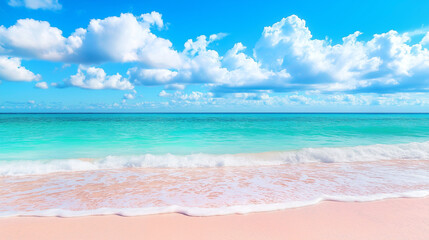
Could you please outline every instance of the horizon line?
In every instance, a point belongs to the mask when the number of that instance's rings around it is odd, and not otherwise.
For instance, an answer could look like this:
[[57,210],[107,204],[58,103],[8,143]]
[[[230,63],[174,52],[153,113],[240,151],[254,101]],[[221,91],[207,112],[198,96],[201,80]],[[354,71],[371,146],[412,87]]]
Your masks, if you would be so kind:
[[0,114],[429,114],[429,112],[0,112]]

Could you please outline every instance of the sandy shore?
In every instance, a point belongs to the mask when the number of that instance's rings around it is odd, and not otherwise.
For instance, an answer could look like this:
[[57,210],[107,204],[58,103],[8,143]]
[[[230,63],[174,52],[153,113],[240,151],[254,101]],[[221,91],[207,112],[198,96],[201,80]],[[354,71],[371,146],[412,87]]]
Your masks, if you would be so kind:
[[41,217],[17,217],[0,219],[0,239],[11,239],[15,240],[26,239],[135,239],[244,239],[248,240],[255,239],[297,239],[362,240],[379,240],[420,239],[425,240],[429,239],[429,198],[407,199],[403,198],[372,202],[360,203],[326,202],[317,205],[295,209],[271,212],[209,217],[191,217],[178,214],[170,214],[133,217],[109,216],[97,216],[73,218]]

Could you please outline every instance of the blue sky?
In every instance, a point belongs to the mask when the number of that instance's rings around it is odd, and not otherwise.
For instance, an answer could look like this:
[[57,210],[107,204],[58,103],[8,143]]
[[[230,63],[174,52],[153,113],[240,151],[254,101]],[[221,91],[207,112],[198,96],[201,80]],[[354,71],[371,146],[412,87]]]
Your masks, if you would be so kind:
[[218,1],[214,2],[192,1],[127,1],[4,0],[0,2],[0,112],[164,112],[227,111],[250,112],[257,111],[296,112],[320,111],[359,112],[429,112],[429,19],[427,15],[429,3],[418,1],[346,1]]

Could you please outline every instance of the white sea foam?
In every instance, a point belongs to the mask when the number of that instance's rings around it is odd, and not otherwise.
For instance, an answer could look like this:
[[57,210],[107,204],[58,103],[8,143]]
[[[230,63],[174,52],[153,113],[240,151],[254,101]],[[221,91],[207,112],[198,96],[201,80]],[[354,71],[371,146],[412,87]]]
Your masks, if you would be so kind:
[[138,167],[143,168],[185,168],[208,167],[237,166],[253,166],[274,165],[321,162],[319,163],[346,162],[374,161],[383,160],[429,160],[429,140],[428,142],[388,145],[379,144],[375,145],[335,148],[308,148],[292,151],[278,152],[231,154],[203,154],[177,155],[169,154],[159,155],[147,154],[135,156],[110,156],[100,159],[89,160],[75,159],[67,159],[43,161],[0,161],[0,176],[12,176],[36,174],[44,174],[57,172],[78,171],[105,169],[114,169]]
[[311,200],[269,204],[245,205],[229,206],[225,207],[213,208],[185,207],[174,205],[166,207],[129,208],[102,208],[90,210],[75,211],[64,209],[52,209],[40,211],[27,211],[23,212],[15,211],[8,211],[0,212],[0,217],[27,216],[42,216],[71,217],[77,217],[99,215],[137,216],[158,214],[171,213],[178,213],[190,216],[214,216],[234,214],[242,214],[281,210],[308,206],[317,204],[323,201],[359,202],[375,201],[394,198],[412,198],[425,197],[429,196],[429,190],[420,190],[401,193],[378,194],[363,196],[322,196],[316,199]]

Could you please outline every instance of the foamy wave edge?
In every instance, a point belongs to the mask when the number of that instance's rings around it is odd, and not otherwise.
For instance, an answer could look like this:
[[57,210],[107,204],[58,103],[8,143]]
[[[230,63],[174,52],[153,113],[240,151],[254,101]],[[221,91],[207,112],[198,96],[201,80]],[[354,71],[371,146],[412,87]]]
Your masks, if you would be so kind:
[[175,155],[171,154],[159,155],[147,154],[135,156],[110,156],[100,159],[96,159],[88,161],[87,159],[71,159],[23,161],[0,161],[0,176],[14,176],[40,174],[45,174],[58,172],[81,171],[107,169],[136,168],[195,168],[212,167],[235,166],[254,166],[275,165],[303,163],[313,163],[354,162],[388,160],[429,160],[429,140],[428,142],[387,145],[379,144],[375,145],[335,148],[304,148],[299,150],[279,152],[251,153],[233,154],[205,154]]
[[0,212],[0,218],[7,217],[32,216],[35,217],[78,217],[89,216],[112,215],[117,215],[126,217],[150,215],[160,214],[175,213],[198,217],[217,216],[235,214],[243,214],[274,211],[308,206],[317,204],[324,201],[353,202],[367,202],[398,198],[420,198],[429,196],[429,190],[420,190],[401,193],[377,194],[366,196],[322,196],[316,199],[308,201],[281,203],[269,204],[247,205],[230,206],[219,208],[209,208],[185,207],[174,205],[166,207],[138,208],[124,208],[120,209],[116,208],[102,208],[90,210],[79,211],[75,211],[63,209],[52,209],[40,211],[18,212]]

